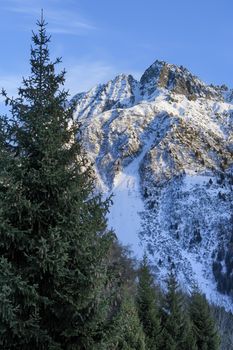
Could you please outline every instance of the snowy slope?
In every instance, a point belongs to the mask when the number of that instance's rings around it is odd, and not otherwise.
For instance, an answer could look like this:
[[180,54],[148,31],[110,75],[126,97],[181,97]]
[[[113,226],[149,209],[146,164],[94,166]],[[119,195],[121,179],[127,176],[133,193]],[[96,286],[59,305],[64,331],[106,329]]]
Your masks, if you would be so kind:
[[112,227],[118,235],[119,240],[125,245],[130,245],[134,253],[138,258],[142,258],[143,248],[139,239],[139,235],[141,228],[141,219],[139,213],[144,210],[144,204],[140,192],[139,166],[142,156],[141,156],[135,158],[132,162],[115,176],[113,183],[111,194],[113,194],[113,204],[108,218],[110,227]]
[[[233,118],[232,91],[224,87],[208,86],[184,68],[157,61],[146,70],[139,82],[130,75],[121,75],[106,84],[97,86],[88,92],[79,94],[74,97],[76,104],[76,116],[82,123],[84,144],[90,159],[94,162],[98,186],[105,194],[114,193],[114,203],[109,216],[109,226],[113,227],[122,242],[131,244],[136,255],[140,257],[145,249],[149,251],[153,262],[157,268],[157,275],[162,284],[167,273],[171,267],[175,268],[180,281],[184,289],[189,290],[194,283],[198,284],[212,302],[233,310],[231,286],[225,292],[219,283],[219,275],[227,270],[227,279],[233,276],[228,252],[232,231],[232,186]],[[216,260],[221,271],[214,275],[212,266]],[[220,249],[226,252],[221,261],[218,259]]]
[[149,151],[153,141],[152,137],[146,141],[140,154],[127,166],[122,169],[114,178],[111,193],[113,196],[113,204],[108,218],[110,227],[112,227],[118,235],[119,240],[125,245],[129,245],[131,246],[135,256],[142,258],[145,248],[143,244],[143,240],[139,240],[139,234],[141,230],[141,226],[142,222],[140,213],[142,213],[145,209],[140,190],[140,181],[139,170],[141,162],[148,151]]

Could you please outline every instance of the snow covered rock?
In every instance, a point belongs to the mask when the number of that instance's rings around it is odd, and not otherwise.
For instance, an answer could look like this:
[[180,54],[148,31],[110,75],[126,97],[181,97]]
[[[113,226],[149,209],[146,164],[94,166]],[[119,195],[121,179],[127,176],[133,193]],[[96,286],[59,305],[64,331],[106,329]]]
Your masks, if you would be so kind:
[[233,161],[233,116],[232,91],[224,87],[208,86],[184,68],[158,61],[149,67],[138,82],[130,75],[120,75],[106,84],[96,86],[88,92],[79,94],[74,97],[76,104],[75,116],[82,122],[84,145],[90,159],[94,164],[99,189],[107,194],[114,193],[114,204],[109,216],[109,223],[123,242],[131,244],[136,254],[141,256],[145,248],[149,251],[157,272],[157,278],[162,284],[167,273],[172,267],[176,269],[179,280],[185,290],[189,291],[196,282],[211,301],[233,311],[233,251],[232,213]]
[[213,87],[209,86],[205,84],[199,79],[195,76],[190,73],[187,69],[182,66],[179,67],[175,65],[169,64],[163,61],[155,61],[145,72],[142,76],[140,80],[142,87],[143,95],[147,94],[149,96],[154,93],[155,89],[162,88],[167,89],[175,93],[184,95],[191,100],[195,100],[199,97],[208,98],[221,98],[221,94]]

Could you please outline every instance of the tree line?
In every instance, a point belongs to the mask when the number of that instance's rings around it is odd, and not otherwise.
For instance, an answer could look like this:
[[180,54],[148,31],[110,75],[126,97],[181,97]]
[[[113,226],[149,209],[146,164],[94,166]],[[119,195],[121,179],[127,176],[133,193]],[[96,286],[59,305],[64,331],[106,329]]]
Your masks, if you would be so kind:
[[2,94],[11,112],[10,116],[0,116],[0,343],[1,349],[44,350],[134,350],[152,349],[187,350],[191,349],[214,350],[219,348],[219,337],[206,298],[195,289],[189,301],[180,292],[174,273],[168,275],[167,290],[163,292],[157,288],[146,257],[142,261],[138,270],[124,247],[119,245],[114,233],[108,230],[106,216],[112,199],[103,200],[101,194],[96,194],[92,168],[87,159],[82,143],[80,123],[73,118],[75,106],[67,102],[69,94],[63,87],[65,80],[65,70],[56,74],[56,67],[62,60],[51,61],[48,47],[50,39],[46,32],[46,24],[43,18],[37,23],[39,32],[33,33],[30,63],[31,73],[29,77],[24,79],[17,98],[10,98],[3,89]]

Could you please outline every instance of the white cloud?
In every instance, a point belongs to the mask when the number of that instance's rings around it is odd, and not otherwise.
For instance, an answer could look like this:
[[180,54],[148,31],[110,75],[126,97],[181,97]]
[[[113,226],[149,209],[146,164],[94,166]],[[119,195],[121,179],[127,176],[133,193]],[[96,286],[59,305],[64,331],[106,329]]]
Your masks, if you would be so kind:
[[[132,72],[128,72],[109,63],[101,61],[87,61],[85,62],[79,62],[76,64],[71,65],[66,68],[67,73],[65,86],[70,92],[71,97],[76,94],[83,91],[87,91],[96,85],[101,83],[105,83],[110,80],[115,78],[115,76],[121,73],[125,73],[132,74],[134,78],[139,79],[140,73],[136,71]],[[8,95],[16,97],[18,88],[22,85],[22,81],[23,79],[21,75],[5,75],[0,73],[0,89],[3,88],[7,91]],[[27,74],[24,75],[27,77]]]
[[66,83],[67,88],[70,90],[70,94],[73,95],[77,93],[82,91],[86,91],[90,89],[94,86],[100,83],[103,83],[109,80],[114,78],[119,72],[116,67],[110,64],[103,62],[98,61],[96,62],[91,62],[79,63],[74,65],[67,68]]
[[[66,34],[79,35],[86,34],[86,32],[96,29],[96,28],[91,22],[84,18],[79,14],[77,14],[71,11],[65,10],[61,8],[59,10],[58,6],[52,6],[51,0],[45,3],[44,17],[50,26],[50,32],[55,33]],[[36,18],[40,18],[41,12],[41,8],[43,8],[43,4],[38,5],[38,1],[32,0],[31,1],[25,0],[10,0],[7,6],[3,7],[6,11],[22,14]]]
[[[69,89],[71,96],[77,93],[82,91],[86,91],[90,89],[97,84],[102,83],[114,78],[120,72],[113,66],[104,62],[97,61],[99,62],[92,62],[78,63],[67,68],[66,81],[65,87]],[[13,96],[16,97],[17,93],[17,89],[21,86],[22,80],[22,76],[18,75],[5,75],[0,73],[0,91],[3,87],[9,96]]]
[[98,84],[105,83],[110,80],[115,78],[116,75],[123,73],[127,74],[131,74],[136,79],[140,79],[141,72],[135,71],[130,71],[121,67],[118,67],[110,63],[102,61],[92,61],[88,60],[84,62],[83,61],[76,64],[70,65],[66,67],[67,74],[66,75],[66,87],[69,89],[71,96],[83,91],[87,91],[93,87]]

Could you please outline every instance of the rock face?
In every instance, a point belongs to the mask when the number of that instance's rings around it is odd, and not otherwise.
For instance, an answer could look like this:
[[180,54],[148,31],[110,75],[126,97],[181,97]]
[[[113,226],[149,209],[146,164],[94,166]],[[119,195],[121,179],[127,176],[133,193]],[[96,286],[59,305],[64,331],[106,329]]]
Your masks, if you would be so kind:
[[139,90],[140,84],[130,75],[121,74],[114,79],[105,84],[99,85],[90,90],[88,93],[84,93],[78,94],[73,98],[77,104],[77,113],[83,114],[87,117],[91,117],[95,114],[118,108],[122,108],[132,106],[137,100],[140,93]]
[[[82,122],[84,144],[90,159],[94,164],[98,186],[103,192],[115,194],[115,203],[113,207],[114,219],[110,216],[110,225],[116,228],[116,232],[125,243],[135,243],[139,234],[140,239],[151,255],[151,259],[155,265],[158,279],[162,285],[167,273],[171,268],[175,268],[179,279],[184,289],[189,290],[193,283],[197,283],[211,301],[233,311],[233,233],[232,229],[233,147],[233,115],[232,92],[225,87],[208,86],[184,68],[157,61],[149,67],[138,82],[130,75],[121,75],[103,85],[99,85],[88,92],[79,94],[74,97],[76,104],[76,117]],[[128,220],[122,210],[126,210],[130,206]]]
[[167,89],[175,93],[184,95],[190,100],[195,100],[200,97],[207,98],[221,98],[220,94],[217,90],[212,87],[205,84],[200,80],[189,72],[187,69],[182,66],[179,67],[175,65],[169,64],[163,61],[157,61],[149,67],[142,76],[140,82],[142,86],[142,90],[144,94],[146,93],[149,97],[156,89],[161,88]]

